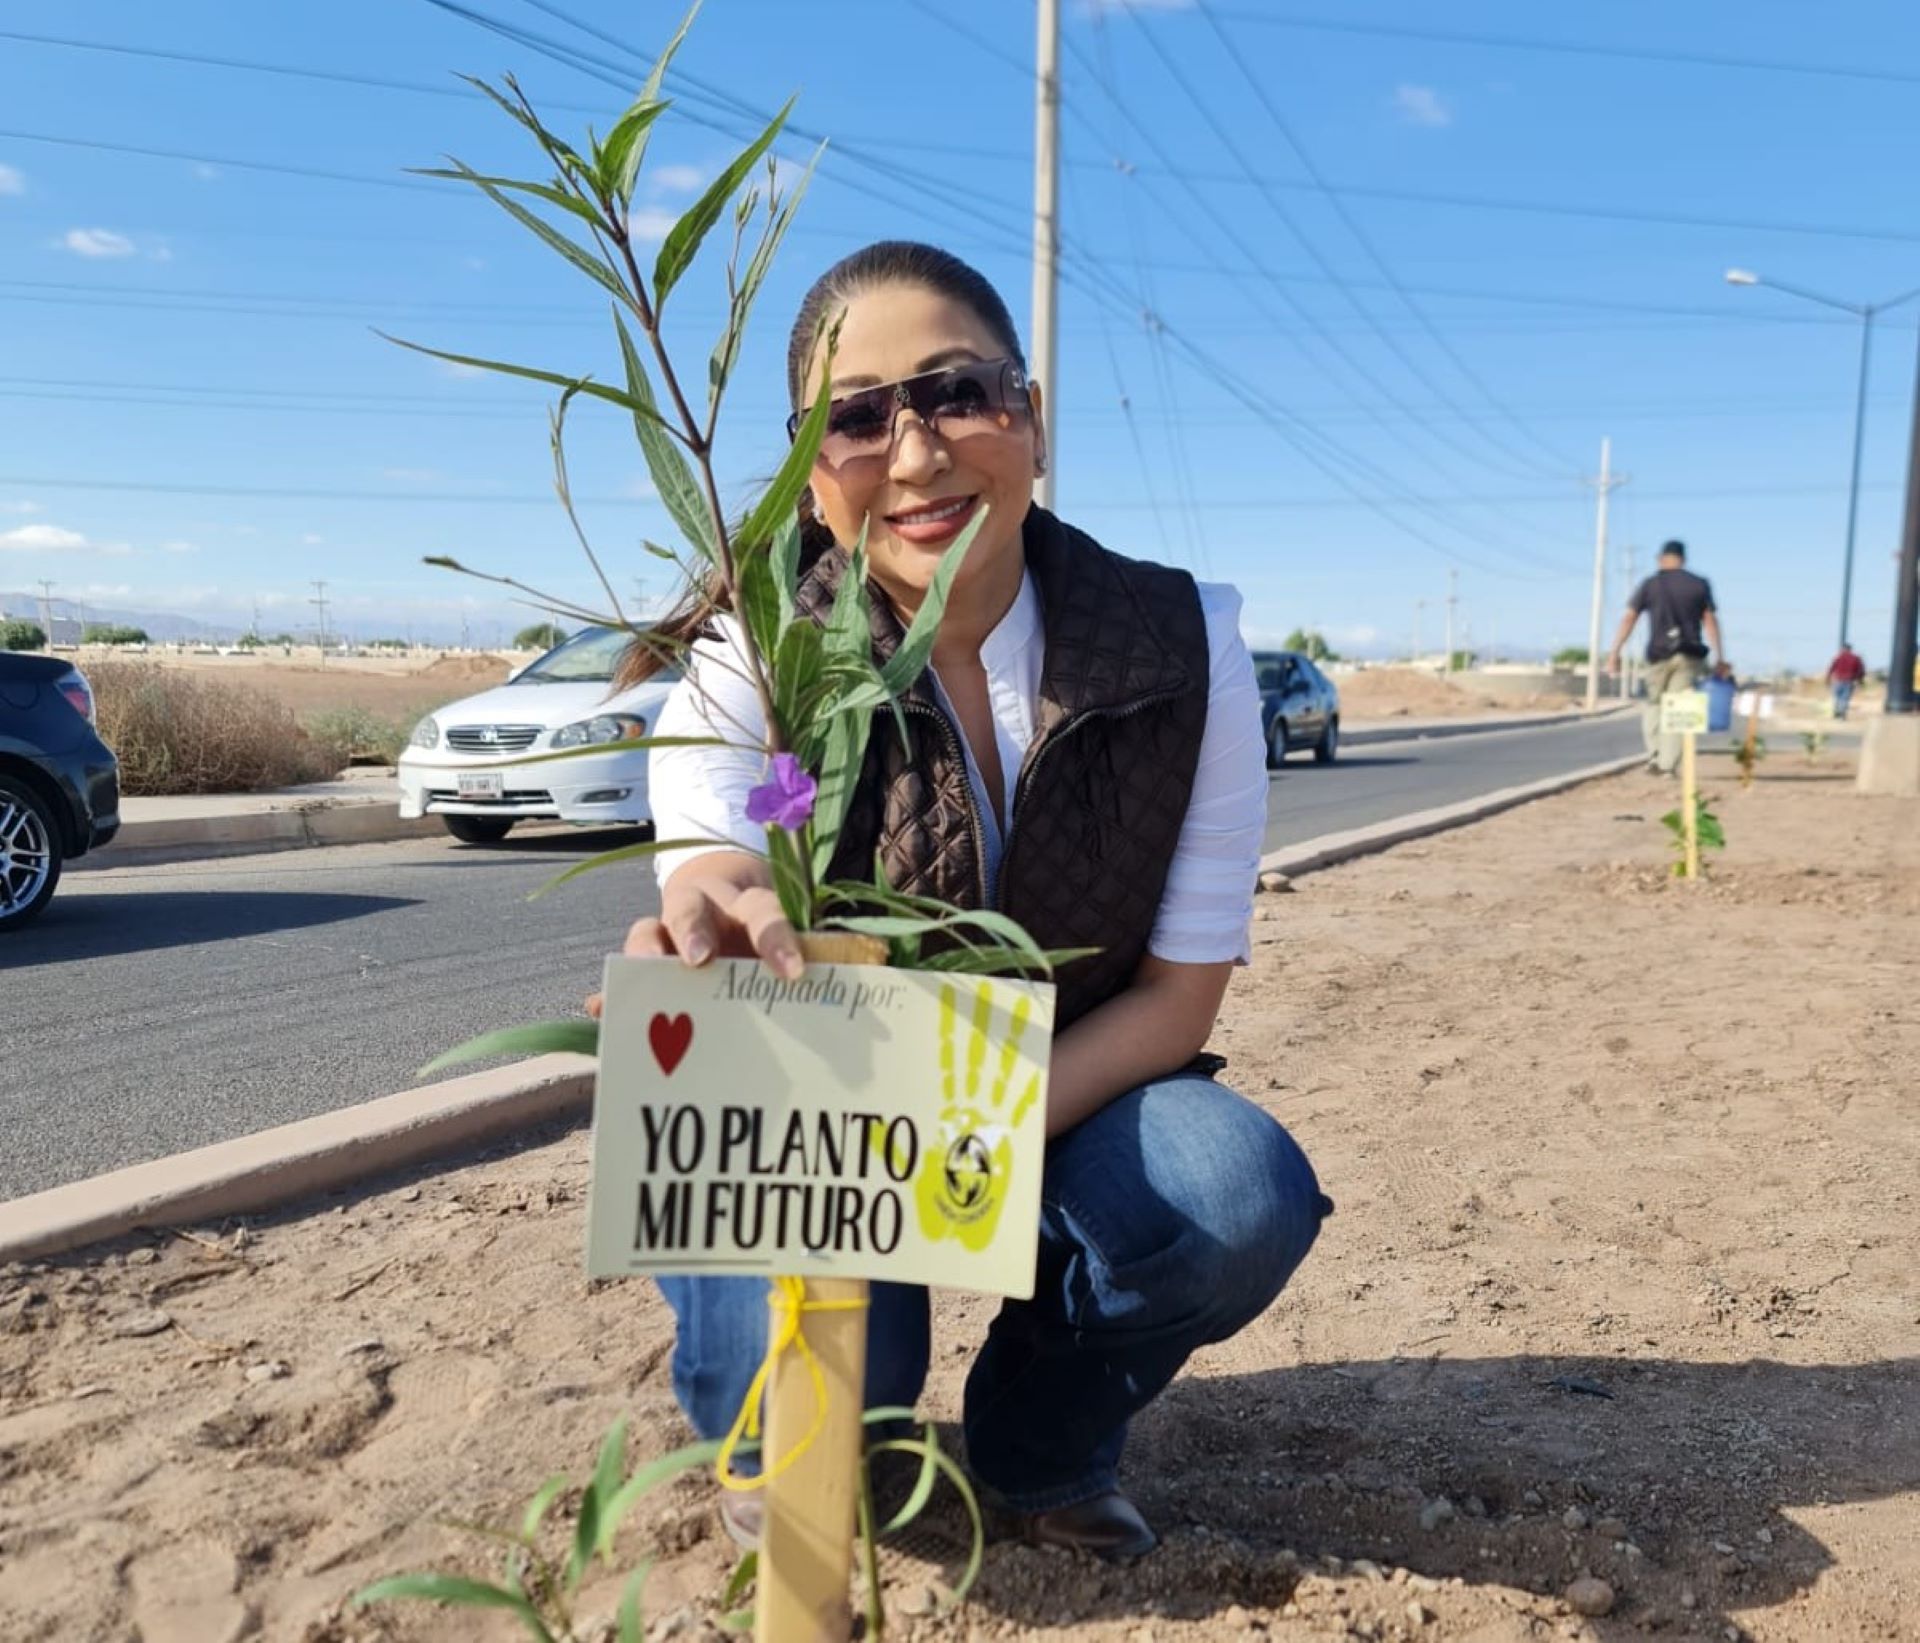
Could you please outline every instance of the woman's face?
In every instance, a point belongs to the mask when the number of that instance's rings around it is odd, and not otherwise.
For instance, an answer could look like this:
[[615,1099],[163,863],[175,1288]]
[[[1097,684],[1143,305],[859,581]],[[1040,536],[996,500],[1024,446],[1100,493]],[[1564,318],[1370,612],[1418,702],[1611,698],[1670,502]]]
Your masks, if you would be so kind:
[[[1029,508],[1042,436],[1038,416],[1015,414],[1004,423],[982,419],[945,437],[908,407],[893,419],[891,440],[880,450],[836,463],[824,454],[810,480],[818,513],[842,545],[854,545],[865,525],[871,574],[899,604],[915,609],[945,554],[983,504],[990,510],[953,592],[994,585],[1019,558],[1022,526]],[[919,285],[893,282],[865,290],[847,301],[832,366],[830,393],[836,397],[955,366],[1004,358],[1008,349],[970,307]],[[826,358],[823,345],[809,372],[802,408],[817,395]]]

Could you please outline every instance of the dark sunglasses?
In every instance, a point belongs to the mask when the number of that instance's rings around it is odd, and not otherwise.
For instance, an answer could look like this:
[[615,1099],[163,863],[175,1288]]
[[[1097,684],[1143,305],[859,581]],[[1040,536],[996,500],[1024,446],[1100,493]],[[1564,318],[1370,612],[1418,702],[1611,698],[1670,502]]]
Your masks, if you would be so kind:
[[[1032,404],[1027,375],[1016,361],[1005,358],[942,369],[845,395],[830,402],[820,456],[834,466],[861,457],[884,456],[890,450],[900,411],[909,409],[947,442],[1010,429],[1017,419],[1031,415]],[[786,423],[790,440],[796,437],[806,412],[796,412]]]

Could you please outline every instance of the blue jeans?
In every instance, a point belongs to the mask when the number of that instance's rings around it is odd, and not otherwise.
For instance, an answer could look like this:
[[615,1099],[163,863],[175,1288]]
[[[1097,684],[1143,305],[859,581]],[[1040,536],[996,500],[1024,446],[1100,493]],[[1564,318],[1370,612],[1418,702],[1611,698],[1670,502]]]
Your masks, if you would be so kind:
[[1843,720],[1847,717],[1850,704],[1855,688],[1855,682],[1850,680],[1841,680],[1834,683],[1832,689],[1834,715],[1836,719]]
[[[1003,1304],[966,1381],[963,1424],[974,1476],[1006,1505],[1027,1513],[1070,1505],[1113,1489],[1129,1420],[1167,1385],[1196,1348],[1228,1338],[1266,1309],[1308,1252],[1331,1205],[1299,1147],[1277,1121],[1245,1099],[1205,1078],[1182,1075],[1152,1082],[1118,1098],[1047,1147],[1035,1297]],[[766,1347],[766,1284],[755,1278],[660,1279],[679,1326],[672,1366],[676,1396],[702,1437],[722,1436],[734,1419]],[[868,1407],[915,1404],[924,1383],[931,1348],[927,1291],[877,1283],[872,1288],[865,1397]]]

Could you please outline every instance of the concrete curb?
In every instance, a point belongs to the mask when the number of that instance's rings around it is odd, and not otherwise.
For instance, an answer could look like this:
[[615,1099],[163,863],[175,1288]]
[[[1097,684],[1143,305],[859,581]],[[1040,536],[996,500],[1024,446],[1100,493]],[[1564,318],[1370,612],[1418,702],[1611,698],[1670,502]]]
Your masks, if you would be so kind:
[[1610,718],[1639,707],[1635,703],[1599,708],[1590,714],[1578,710],[1555,714],[1500,719],[1427,721],[1405,726],[1377,721],[1341,731],[1341,745],[1345,747],[1377,745],[1388,742],[1439,739],[1469,735],[1536,729],[1558,728]]
[[318,846],[384,842],[442,833],[443,825],[437,817],[402,819],[394,802],[316,800],[283,808],[124,823],[109,847],[69,864],[72,871],[277,851]]
[[[584,1056],[552,1055],[402,1093],[0,1204],[0,1260],[18,1260],[63,1252],[133,1231],[265,1210],[550,1119],[585,1112],[591,1103],[595,1062]],[[1637,754],[1385,823],[1296,844],[1262,857],[1261,869],[1299,875],[1462,825],[1643,763]]]
[[149,1227],[171,1226],[262,1210],[353,1183],[457,1148],[589,1108],[596,1063],[584,1055],[552,1054],[413,1090],[0,1203],[0,1261],[42,1257]]
[[1296,876],[1389,849],[1396,845],[1464,826],[1501,812],[1606,776],[1622,773],[1645,763],[1645,754],[1635,754],[1422,812],[1418,812],[1348,832],[1326,835],[1263,855],[1259,868]]

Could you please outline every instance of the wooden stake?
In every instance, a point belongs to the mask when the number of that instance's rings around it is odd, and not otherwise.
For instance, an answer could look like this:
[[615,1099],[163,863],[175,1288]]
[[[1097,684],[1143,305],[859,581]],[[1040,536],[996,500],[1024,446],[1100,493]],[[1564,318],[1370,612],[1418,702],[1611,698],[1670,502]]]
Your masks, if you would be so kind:
[[[849,1595],[861,1455],[867,1325],[867,1308],[803,1313],[802,1327],[824,1375],[827,1400],[825,1422],[801,1457],[767,1484],[765,1528],[760,1551],[755,1608],[755,1643],[846,1643],[853,1629]],[[774,1462],[801,1443],[819,1418],[816,1386],[801,1355],[790,1349],[776,1364],[768,1388],[764,1456]],[[877,939],[846,934],[803,934],[799,940],[808,963],[885,964],[888,949]],[[808,1302],[866,1302],[869,1286],[864,1280],[809,1279],[804,1286]]]
[[1685,846],[1685,878],[1695,880],[1699,875],[1698,805],[1697,800],[1697,735],[1688,732],[1683,738],[1682,765],[1682,811]]

